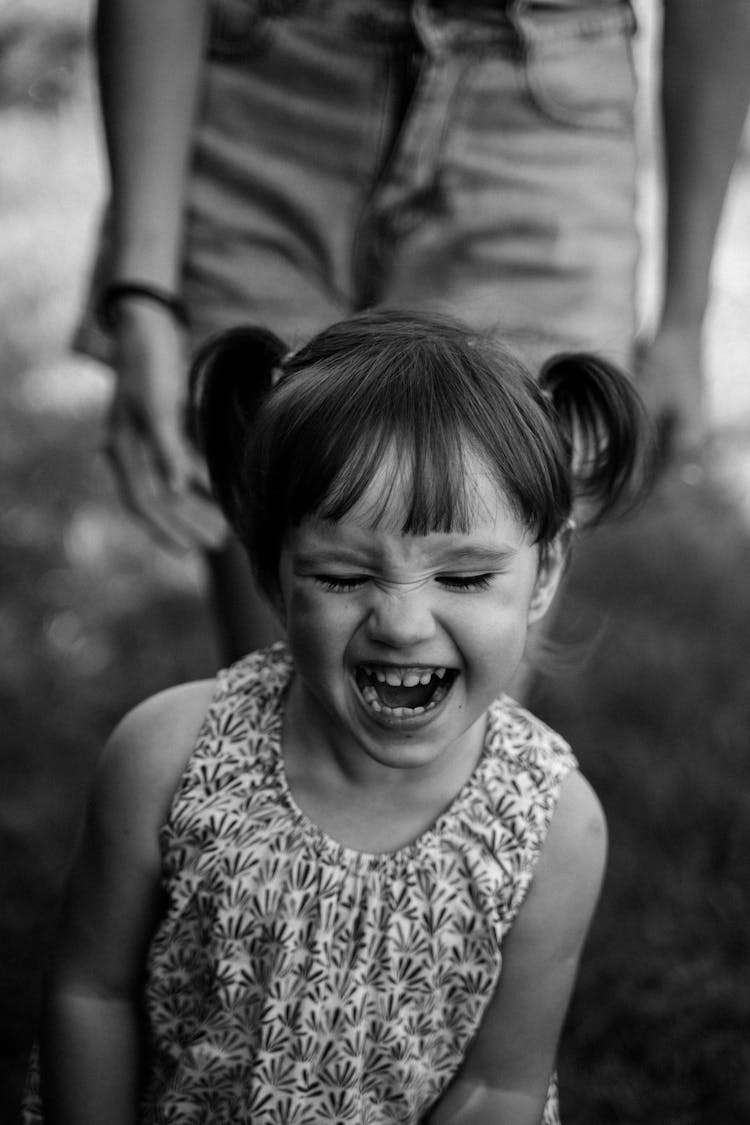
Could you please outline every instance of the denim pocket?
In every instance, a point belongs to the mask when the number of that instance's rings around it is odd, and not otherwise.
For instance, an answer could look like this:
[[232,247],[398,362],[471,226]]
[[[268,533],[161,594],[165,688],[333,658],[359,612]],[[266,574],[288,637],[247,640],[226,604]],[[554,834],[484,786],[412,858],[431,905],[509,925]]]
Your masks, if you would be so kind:
[[632,21],[624,21],[620,28],[588,28],[583,23],[577,34],[551,35],[548,28],[541,35],[529,20],[524,27],[525,51],[522,65],[527,93],[538,111],[547,119],[571,127],[616,129],[631,125],[633,120],[636,82],[632,51]]

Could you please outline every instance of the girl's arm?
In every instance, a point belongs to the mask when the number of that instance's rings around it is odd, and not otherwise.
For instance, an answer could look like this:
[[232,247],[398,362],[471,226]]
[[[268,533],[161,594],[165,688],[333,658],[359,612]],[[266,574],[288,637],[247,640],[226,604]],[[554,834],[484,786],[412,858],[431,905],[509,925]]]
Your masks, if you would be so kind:
[[606,856],[606,824],[598,800],[580,774],[574,773],[566,779],[531,888],[503,946],[503,965],[500,982],[461,1071],[429,1119],[429,1125],[540,1125],[550,1078],[554,1070],[558,1040],[576,976],[579,959],[599,893]]
[[140,997],[146,951],[159,913],[161,869],[158,834],[210,698],[211,684],[194,684],[163,693],[136,709],[121,723],[106,746],[93,790],[86,825],[67,893],[54,960],[45,991],[41,1045],[42,1090],[47,1125],[136,1125],[141,1076]]
[[[111,181],[112,249],[110,280],[143,283],[175,294],[179,291],[186,184],[195,117],[200,95],[209,0],[99,0],[96,36],[101,102]],[[213,542],[210,515],[190,497],[190,482],[202,478],[200,466],[185,437],[183,426],[186,380],[183,329],[165,307],[142,297],[130,296],[117,301],[114,335],[116,386],[110,417],[109,451],[125,503],[162,538],[182,546]]]

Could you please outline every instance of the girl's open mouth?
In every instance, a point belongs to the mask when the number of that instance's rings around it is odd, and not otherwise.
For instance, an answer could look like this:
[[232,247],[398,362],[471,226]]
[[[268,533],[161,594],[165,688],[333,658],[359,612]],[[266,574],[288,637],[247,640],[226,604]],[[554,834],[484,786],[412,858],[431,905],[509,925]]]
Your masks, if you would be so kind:
[[384,713],[397,718],[422,714],[438,706],[446,697],[458,673],[454,670],[443,667],[403,666],[368,664],[358,666],[355,673],[357,685],[364,701],[370,709],[377,713]]

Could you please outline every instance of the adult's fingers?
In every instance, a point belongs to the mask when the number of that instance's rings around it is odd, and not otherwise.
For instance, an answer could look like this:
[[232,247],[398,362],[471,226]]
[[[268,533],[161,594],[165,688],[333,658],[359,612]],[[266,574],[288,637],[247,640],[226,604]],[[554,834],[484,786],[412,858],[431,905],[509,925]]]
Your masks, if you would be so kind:
[[167,476],[164,449],[153,444],[144,430],[120,419],[119,423],[111,426],[105,449],[111,465],[122,501],[129,511],[146,526],[154,537],[165,546],[182,552],[195,548],[212,548],[222,541],[224,530],[223,522],[213,503],[205,496],[201,497],[192,486],[188,457],[184,456],[169,462],[179,466],[179,475]]
[[188,438],[184,409],[186,386],[184,343],[179,326],[159,308],[134,302],[123,305],[118,318],[116,384],[108,421],[108,451],[123,502],[135,516],[147,525],[158,539],[181,550],[191,546],[212,547],[223,540],[225,527],[211,498],[204,462]]
[[706,409],[699,337],[663,332],[651,344],[641,348],[637,356],[636,374],[643,399],[655,425],[659,459],[662,465],[699,459],[708,442],[710,427]]

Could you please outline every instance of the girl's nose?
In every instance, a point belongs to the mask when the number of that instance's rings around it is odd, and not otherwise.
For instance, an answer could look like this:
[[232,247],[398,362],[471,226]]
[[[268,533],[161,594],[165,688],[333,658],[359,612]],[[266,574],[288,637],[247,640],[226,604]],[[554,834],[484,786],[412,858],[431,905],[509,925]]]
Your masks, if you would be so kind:
[[425,591],[417,589],[399,592],[376,590],[367,620],[368,635],[371,639],[395,648],[407,648],[432,637],[435,631],[435,621]]

